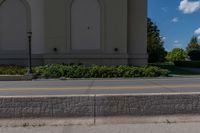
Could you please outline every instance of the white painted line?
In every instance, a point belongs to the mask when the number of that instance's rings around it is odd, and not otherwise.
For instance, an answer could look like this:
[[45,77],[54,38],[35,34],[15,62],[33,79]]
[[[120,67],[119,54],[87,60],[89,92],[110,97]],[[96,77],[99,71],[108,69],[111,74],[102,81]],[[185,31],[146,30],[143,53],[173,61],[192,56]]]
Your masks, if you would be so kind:
[[198,95],[200,98],[200,92],[170,92],[172,93],[169,92],[165,93],[136,93],[132,94],[134,93],[120,94],[77,94],[61,95],[40,95],[22,96],[24,95],[20,96],[21,95],[13,96],[0,96],[0,98],[52,98],[69,97],[122,97],[126,96],[124,97],[142,96],[169,96],[186,95]]
[[[166,89],[164,88],[171,89],[175,89],[179,88],[177,89],[192,88],[199,88],[200,90],[200,84],[189,84],[185,85],[149,85],[141,86],[143,85],[139,86],[94,86],[89,89],[92,90],[115,90],[128,89],[132,90],[143,89]],[[27,88],[29,87],[25,88],[0,88],[0,91],[56,91],[73,90],[88,90],[88,86],[83,87],[81,86],[76,86],[78,87],[72,86],[66,86],[68,87],[56,88],[44,88],[40,87],[36,88]]]

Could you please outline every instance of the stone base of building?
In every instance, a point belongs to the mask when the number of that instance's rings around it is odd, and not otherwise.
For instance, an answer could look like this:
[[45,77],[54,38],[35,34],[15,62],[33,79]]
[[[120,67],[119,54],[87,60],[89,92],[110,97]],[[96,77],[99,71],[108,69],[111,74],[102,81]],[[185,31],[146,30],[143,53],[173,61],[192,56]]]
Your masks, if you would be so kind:
[[[64,54],[40,54],[36,55],[33,55],[32,58],[32,62],[33,66],[43,65],[48,64],[61,64],[63,63],[68,64],[73,63],[78,64],[93,65],[91,64],[102,65],[109,65],[107,66],[116,65],[126,65],[143,66],[147,64],[147,56],[145,55],[132,55],[130,56],[126,54],[103,54],[105,55],[97,54],[93,55],[89,54]],[[14,65],[27,66],[28,62],[28,55],[24,54],[4,54],[0,56],[0,65]]]

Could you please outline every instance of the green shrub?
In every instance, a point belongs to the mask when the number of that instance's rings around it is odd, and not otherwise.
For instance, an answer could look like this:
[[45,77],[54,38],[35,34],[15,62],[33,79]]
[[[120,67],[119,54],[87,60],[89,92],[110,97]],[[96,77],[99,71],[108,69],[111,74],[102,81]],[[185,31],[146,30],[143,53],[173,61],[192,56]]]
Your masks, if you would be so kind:
[[200,61],[178,61],[174,62],[175,66],[182,67],[190,67],[199,68],[200,66]]
[[[148,66],[150,67],[142,67],[122,66],[100,66],[94,65],[90,66],[78,65],[71,64],[73,65],[69,65],[51,64],[53,65],[48,65],[35,67],[33,68],[33,72],[36,76],[46,78],[58,78],[62,77],[71,78],[124,78],[143,77],[153,77],[164,76],[168,76],[169,73],[170,72],[164,69],[160,69],[159,67]],[[0,75],[23,75],[27,72],[26,68],[17,66],[0,66]]]
[[14,66],[0,66],[0,75],[24,75],[27,71],[24,67]]
[[168,76],[169,72],[168,70],[157,68],[159,67],[141,67],[121,66],[116,66],[118,67],[112,66],[100,66],[94,65],[90,66],[78,65],[58,65],[51,64],[53,65],[48,65],[36,67],[34,68],[34,72],[37,76],[47,78],[57,78],[61,77],[72,78],[120,78],[124,77],[124,78],[143,77],[151,77]]

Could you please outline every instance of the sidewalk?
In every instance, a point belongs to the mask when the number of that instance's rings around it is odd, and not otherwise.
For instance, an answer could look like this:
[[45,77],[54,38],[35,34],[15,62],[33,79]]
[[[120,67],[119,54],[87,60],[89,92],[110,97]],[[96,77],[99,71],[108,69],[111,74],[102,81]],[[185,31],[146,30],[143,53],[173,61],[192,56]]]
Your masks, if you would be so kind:
[[[113,123],[108,124],[86,125],[79,124],[75,125],[66,124],[65,122],[68,121],[63,119],[59,120],[50,120],[54,122],[50,122],[49,120],[30,120],[26,120],[21,123],[22,119],[18,121],[20,122],[14,121],[7,122],[6,120],[2,121],[0,119],[0,124],[3,123],[0,128],[0,132],[3,133],[56,133],[199,133],[200,129],[200,125],[199,121],[190,121],[187,119],[196,120],[196,116],[184,117],[179,117],[173,116],[174,121],[169,121],[171,120],[169,119],[173,117],[167,118],[166,116],[164,117],[154,117],[155,120],[160,120],[162,119],[166,121],[164,122],[154,121],[147,123],[140,123],[122,122],[117,124]],[[149,120],[147,116],[146,120]],[[19,126],[19,123],[23,124]],[[185,119],[187,121],[182,121]]]

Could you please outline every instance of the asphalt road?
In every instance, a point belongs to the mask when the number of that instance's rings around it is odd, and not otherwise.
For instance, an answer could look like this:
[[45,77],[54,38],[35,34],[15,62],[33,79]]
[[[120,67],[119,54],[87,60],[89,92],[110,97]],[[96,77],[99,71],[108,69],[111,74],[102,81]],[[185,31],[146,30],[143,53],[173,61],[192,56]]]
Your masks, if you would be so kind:
[[84,94],[82,95],[89,94],[130,94],[135,93],[133,94],[144,93],[175,93],[196,92],[200,92],[200,78],[158,78],[154,79],[104,79],[96,80],[98,79],[84,80],[46,80],[24,81],[11,81],[3,82],[5,81],[0,81],[0,96],[30,96],[51,95],[71,95]]

